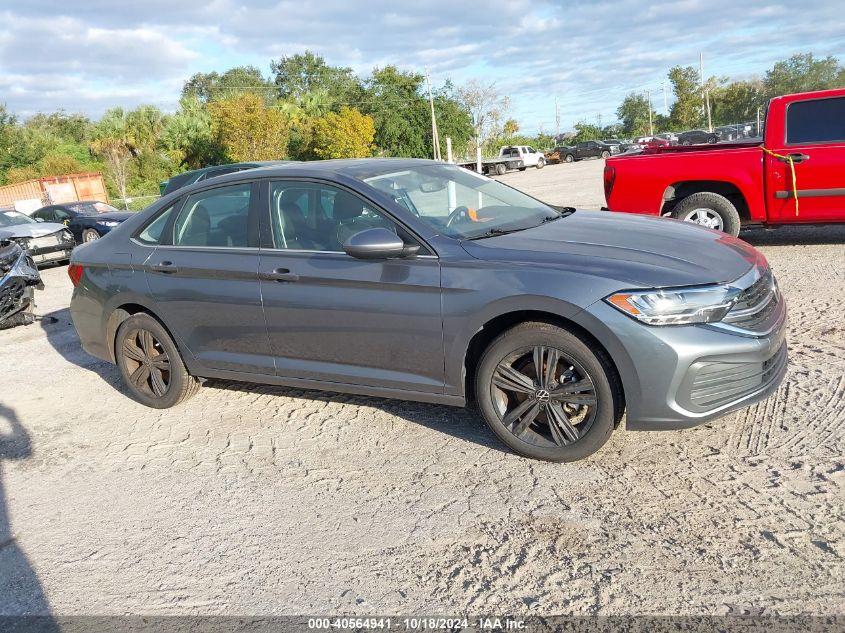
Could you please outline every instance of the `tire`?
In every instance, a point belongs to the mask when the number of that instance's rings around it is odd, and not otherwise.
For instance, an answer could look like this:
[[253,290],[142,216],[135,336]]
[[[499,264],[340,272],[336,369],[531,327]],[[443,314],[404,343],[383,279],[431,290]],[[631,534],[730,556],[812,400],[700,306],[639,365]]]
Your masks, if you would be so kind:
[[519,167],[519,171],[526,171],[527,167],[523,166],[521,167]]
[[538,170],[543,168],[545,165],[545,161],[543,158],[539,158],[536,167]]
[[506,173],[507,169],[506,165],[502,163],[497,163],[495,166],[495,171],[496,175],[503,175]]
[[[675,208],[673,213],[676,218],[681,220],[703,224],[709,228],[722,231],[736,237],[739,233],[741,226],[741,219],[735,206],[724,196],[710,192],[698,192],[690,195],[679,202]],[[720,226],[713,226],[699,222],[696,218],[708,214],[718,216]]]
[[574,162],[574,156],[571,154],[566,154],[565,158],[564,159],[566,163],[570,163]]
[[606,159],[610,157],[611,155],[611,153],[610,152],[605,150],[601,152],[601,157],[602,159]]
[[89,228],[83,230],[81,237],[82,242],[86,243],[98,240],[102,236],[94,229]]
[[[200,381],[189,374],[171,337],[162,325],[150,315],[145,313],[138,313],[125,320],[118,329],[115,338],[115,353],[117,364],[124,382],[132,397],[140,403],[153,408],[162,409],[173,407],[196,394],[201,386]],[[152,336],[152,344],[147,347],[143,339],[147,334]],[[141,355],[154,360],[150,363],[145,363],[138,357],[139,351]],[[153,371],[161,380],[157,390]],[[161,359],[162,354],[166,355],[167,370]],[[159,365],[154,365],[157,357]],[[132,378],[137,375],[138,381]]]
[[[485,351],[476,368],[474,389],[477,404],[487,424],[504,443],[517,453],[526,457],[556,462],[567,462],[582,459],[596,452],[605,444],[622,414],[624,400],[621,385],[609,359],[602,350],[594,350],[573,333],[563,328],[543,322],[526,322],[509,329],[494,340]],[[526,392],[508,391],[498,385],[508,377],[500,372],[503,367],[521,367],[518,387]],[[535,368],[536,349],[541,349],[539,365],[544,368],[543,373],[552,365],[552,381],[537,378]],[[558,417],[563,410],[565,424],[552,426],[552,414]],[[571,404],[563,399],[591,399],[595,404]],[[559,355],[553,366],[550,362],[554,352]],[[590,386],[578,389],[575,385],[584,385],[587,378]],[[524,378],[535,383],[527,389]],[[573,386],[566,393],[566,384]],[[533,394],[527,393],[536,388]]]
[[718,137],[714,136],[712,136],[707,139],[708,144],[714,144],[718,142]]

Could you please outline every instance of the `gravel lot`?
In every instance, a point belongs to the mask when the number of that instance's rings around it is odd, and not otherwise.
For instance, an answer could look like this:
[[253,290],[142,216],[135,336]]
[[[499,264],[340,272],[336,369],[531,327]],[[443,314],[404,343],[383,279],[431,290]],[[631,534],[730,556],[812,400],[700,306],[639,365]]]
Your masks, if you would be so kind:
[[[845,226],[753,232],[742,235],[766,254],[789,301],[791,362],[788,377],[774,398],[751,408],[689,431],[656,433],[617,431],[602,451],[582,463],[559,465],[526,460],[507,452],[472,412],[445,407],[214,381],[183,407],[163,412],[145,408],[124,396],[116,368],[82,353],[66,309],[72,291],[64,267],[44,271],[46,290],[38,295],[41,323],[0,333],[0,613],[110,614],[459,613],[570,614],[845,613],[845,311],[837,307],[845,290]],[[551,202],[597,207],[603,203],[600,160],[505,175],[503,180]]]

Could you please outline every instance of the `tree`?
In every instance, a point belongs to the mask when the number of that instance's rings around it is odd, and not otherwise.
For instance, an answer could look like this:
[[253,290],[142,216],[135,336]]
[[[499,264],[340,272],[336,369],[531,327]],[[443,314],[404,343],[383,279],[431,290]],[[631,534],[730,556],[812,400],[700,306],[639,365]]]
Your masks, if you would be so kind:
[[516,135],[519,131],[519,124],[515,119],[511,118],[504,122],[503,129],[503,134],[508,137]]
[[234,162],[282,159],[286,154],[290,131],[290,121],[279,108],[268,107],[260,96],[252,94],[241,94],[211,102],[208,106],[215,140],[224,148],[227,158]]
[[375,123],[375,143],[386,155],[416,157],[431,156],[430,143],[426,143],[426,139],[430,137],[430,115],[428,107],[420,92],[424,79],[422,74],[400,71],[394,66],[388,66],[382,69],[376,68],[365,84],[366,97],[362,102],[362,112],[371,116]]
[[691,66],[684,67],[674,66],[668,73],[669,80],[672,85],[675,99],[670,111],[670,122],[675,129],[686,130],[701,127],[705,121],[702,111],[702,93],[701,78],[698,70]]
[[179,110],[166,119],[159,141],[160,146],[167,151],[174,164],[194,169],[220,162],[224,159],[222,148],[215,141],[212,130],[211,115],[197,96],[182,97]]
[[456,91],[458,99],[470,114],[475,133],[475,142],[470,150],[475,151],[477,145],[483,146],[486,140],[501,133],[500,121],[509,108],[509,98],[500,94],[494,83],[483,84],[475,80],[472,80]]
[[791,93],[842,87],[845,83],[845,67],[840,66],[838,60],[831,56],[820,59],[816,59],[812,53],[795,54],[787,59],[776,63],[771,70],[767,71],[764,81],[766,97],[773,97]]
[[600,140],[602,136],[602,128],[596,125],[591,124],[582,121],[574,124],[575,134],[568,142],[575,143],[591,140]]
[[714,123],[718,125],[747,122],[755,119],[758,107],[764,107],[766,100],[764,83],[758,80],[732,82],[716,89],[711,94],[711,100]]
[[344,106],[339,113],[330,112],[314,121],[314,151],[317,156],[324,159],[357,158],[371,156],[373,142],[375,135],[375,129],[372,117],[365,115],[354,109]]
[[269,102],[275,98],[275,91],[272,83],[264,77],[260,69],[253,66],[239,66],[229,69],[221,74],[216,72],[206,73],[195,73],[184,85],[182,91],[182,98],[196,98],[202,102],[207,103],[218,99],[231,97],[243,93],[248,93],[260,96]]
[[[621,123],[621,135],[628,137],[638,137],[650,135],[649,119],[649,113],[650,105],[645,95],[638,93],[630,93],[623,101],[617,109],[616,114]],[[657,113],[651,108],[652,126]]]
[[108,110],[94,128],[91,149],[105,161],[107,174],[114,184],[126,207],[127,185],[129,173],[129,164],[136,150],[136,142],[132,135],[132,129],[128,115],[121,107]]
[[361,85],[350,68],[329,66],[322,57],[308,50],[304,53],[283,57],[277,61],[271,61],[271,67],[279,98],[288,99],[298,102],[310,93],[321,93],[333,104],[340,102],[350,103],[360,98],[362,91]]

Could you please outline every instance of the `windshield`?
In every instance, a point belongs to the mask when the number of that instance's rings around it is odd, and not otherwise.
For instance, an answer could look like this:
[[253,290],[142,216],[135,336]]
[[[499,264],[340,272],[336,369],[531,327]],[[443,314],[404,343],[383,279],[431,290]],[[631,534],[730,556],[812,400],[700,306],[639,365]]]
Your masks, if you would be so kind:
[[11,226],[31,224],[36,222],[35,220],[24,214],[16,211],[0,211],[0,227],[7,227]]
[[363,182],[387,194],[438,232],[460,239],[470,239],[530,228],[560,217],[559,213],[549,206],[499,182],[454,165],[442,164],[430,164],[417,166],[363,178]]
[[119,211],[119,210],[112,206],[102,202],[86,202],[65,205],[70,209],[80,215],[87,216],[93,216],[103,213],[107,213]]

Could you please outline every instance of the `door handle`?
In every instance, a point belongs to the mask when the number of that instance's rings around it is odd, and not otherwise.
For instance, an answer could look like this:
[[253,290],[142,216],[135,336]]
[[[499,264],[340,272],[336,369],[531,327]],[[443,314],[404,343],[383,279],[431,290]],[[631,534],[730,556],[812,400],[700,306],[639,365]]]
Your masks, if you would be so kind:
[[161,264],[151,266],[150,269],[155,272],[162,272],[160,273],[170,274],[178,272],[178,267],[174,266],[172,261],[163,261],[159,263]]
[[278,268],[269,273],[265,273],[261,278],[268,280],[282,282],[293,282],[298,281],[299,277],[297,274],[293,273],[287,268]]
[[787,159],[791,158],[793,163],[797,164],[806,161],[810,159],[810,156],[802,153],[790,153],[785,156],[789,157],[787,158],[778,158],[782,162],[788,163],[790,161]]

